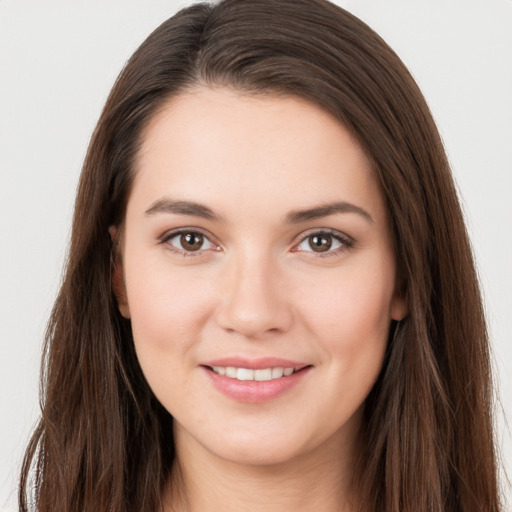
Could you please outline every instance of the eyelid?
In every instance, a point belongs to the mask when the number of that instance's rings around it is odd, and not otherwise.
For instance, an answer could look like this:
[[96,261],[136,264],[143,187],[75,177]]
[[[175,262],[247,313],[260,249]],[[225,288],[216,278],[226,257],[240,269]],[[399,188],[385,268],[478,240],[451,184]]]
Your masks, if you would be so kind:
[[[353,247],[356,241],[351,237],[340,231],[330,228],[312,228],[301,234],[298,240],[293,245],[292,252],[298,252],[314,254],[317,257],[326,257],[338,254],[347,250]],[[307,251],[298,249],[298,246],[304,242],[310,237],[316,235],[328,235],[337,240],[342,244],[341,247],[323,252]]]
[[[343,232],[330,228],[312,228],[300,234],[292,245],[291,252],[298,252],[314,254],[317,257],[326,257],[338,254],[347,250],[353,247],[355,243],[354,239]],[[198,227],[181,227],[166,231],[162,235],[158,237],[159,244],[165,245],[171,251],[186,256],[200,256],[206,251],[210,251],[213,249],[202,249],[195,251],[190,251],[182,250],[168,243],[173,237],[188,233],[196,233],[200,234],[204,237],[214,246],[214,250],[218,251],[222,250],[220,245],[210,233],[203,229]],[[313,235],[328,235],[336,239],[342,244],[341,247],[323,252],[307,251],[298,249],[298,246]]]
[[[216,250],[221,250],[220,245],[217,243],[212,235],[201,228],[195,227],[182,227],[180,228],[172,229],[167,231],[158,237],[159,244],[165,245],[167,249],[175,253],[185,256],[199,256],[203,254],[207,251]],[[188,233],[196,233],[201,235],[212,244],[215,248],[201,249],[194,251],[187,251],[183,249],[180,249],[167,242],[176,237]]]

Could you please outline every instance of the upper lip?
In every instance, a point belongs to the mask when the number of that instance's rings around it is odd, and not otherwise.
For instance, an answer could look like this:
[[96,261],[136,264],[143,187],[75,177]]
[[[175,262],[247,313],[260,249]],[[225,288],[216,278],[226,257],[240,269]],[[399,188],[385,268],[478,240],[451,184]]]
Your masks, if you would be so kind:
[[254,358],[254,359],[239,357],[225,357],[202,363],[202,366],[214,367],[230,367],[252,369],[283,368],[292,368],[298,370],[310,365],[306,363],[285,359],[273,357]]

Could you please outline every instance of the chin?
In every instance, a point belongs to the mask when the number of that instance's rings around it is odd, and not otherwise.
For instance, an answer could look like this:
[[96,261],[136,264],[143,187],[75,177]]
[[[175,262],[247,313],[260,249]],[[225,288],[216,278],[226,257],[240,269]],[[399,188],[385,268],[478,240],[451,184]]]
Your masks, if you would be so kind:
[[250,466],[277,466],[291,461],[302,454],[301,446],[292,445],[284,440],[281,442],[275,439],[271,442],[266,439],[259,437],[258,438],[238,440],[235,442],[227,442],[222,446],[216,446],[214,452],[216,455],[225,460],[239,465]]
[[305,428],[301,428],[294,432],[289,425],[264,424],[256,422],[252,426],[248,425],[225,425],[220,429],[215,427],[211,424],[200,426],[193,424],[189,430],[186,426],[175,424],[175,440],[178,450],[180,446],[187,447],[187,452],[191,449],[198,449],[208,458],[213,456],[228,462],[245,466],[268,466],[282,464],[294,459],[306,450],[311,443]]

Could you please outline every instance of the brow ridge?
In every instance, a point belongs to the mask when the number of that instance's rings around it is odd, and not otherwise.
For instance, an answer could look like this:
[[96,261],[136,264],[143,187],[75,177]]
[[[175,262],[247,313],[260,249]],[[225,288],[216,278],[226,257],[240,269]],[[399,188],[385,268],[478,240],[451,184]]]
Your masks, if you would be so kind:
[[203,218],[209,220],[219,220],[219,216],[206,206],[192,201],[174,200],[167,198],[163,198],[156,201],[145,211],[145,215],[150,216],[159,213],[164,213],[184,215],[188,215]]
[[[353,213],[361,216],[369,222],[374,223],[373,217],[364,209],[352,203],[344,201],[340,201],[321,205],[306,209],[292,211],[286,215],[285,220],[286,224],[297,224],[339,213]],[[208,207],[204,205],[192,201],[178,200],[174,200],[167,198],[163,198],[156,201],[145,211],[145,215],[150,216],[159,213],[164,213],[195,216],[209,220],[221,220],[220,216]]]
[[325,204],[302,210],[293,211],[286,215],[285,222],[291,224],[297,224],[339,213],[353,213],[359,215],[371,223],[375,222],[372,216],[364,209],[352,203],[344,201],[339,201],[337,202]]

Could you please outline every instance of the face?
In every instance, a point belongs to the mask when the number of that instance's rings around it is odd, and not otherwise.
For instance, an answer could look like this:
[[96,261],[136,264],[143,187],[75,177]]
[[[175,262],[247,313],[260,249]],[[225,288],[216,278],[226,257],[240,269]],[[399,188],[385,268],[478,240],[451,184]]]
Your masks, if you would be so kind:
[[405,316],[404,301],[395,293],[395,264],[385,207],[374,173],[361,148],[342,125],[318,107],[299,98],[247,97],[226,89],[198,88],[174,98],[153,119],[145,131],[121,235],[121,257],[116,273],[116,291],[121,313],[131,320],[136,351],[145,377],[160,402],[175,418],[175,437],[190,450],[198,449],[239,463],[264,464],[283,462],[324,447],[350,442],[359,426],[362,405],[381,369],[391,320]]

